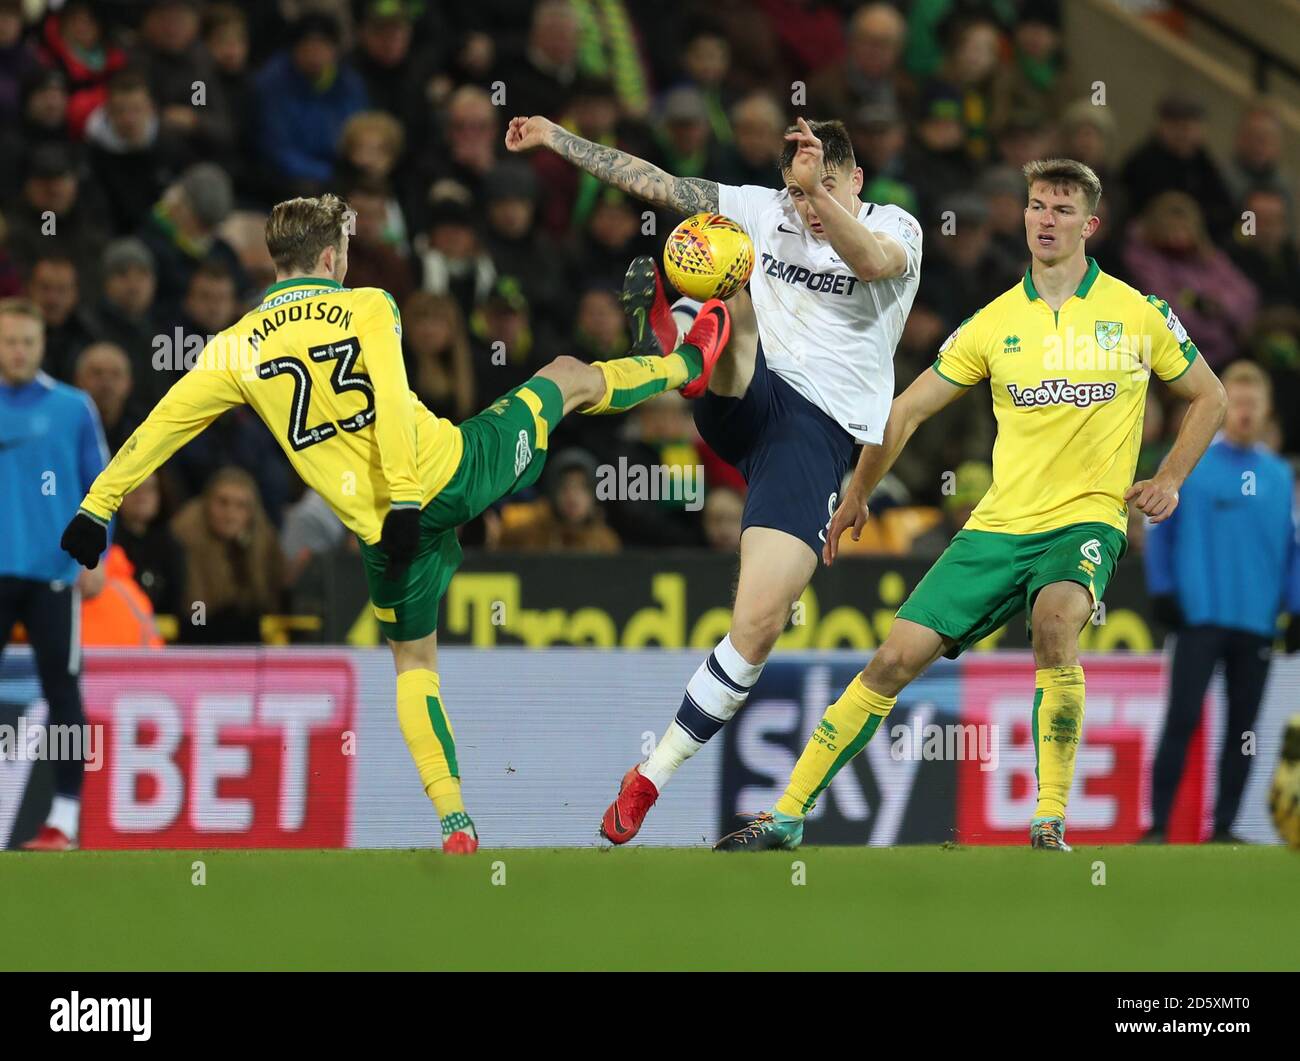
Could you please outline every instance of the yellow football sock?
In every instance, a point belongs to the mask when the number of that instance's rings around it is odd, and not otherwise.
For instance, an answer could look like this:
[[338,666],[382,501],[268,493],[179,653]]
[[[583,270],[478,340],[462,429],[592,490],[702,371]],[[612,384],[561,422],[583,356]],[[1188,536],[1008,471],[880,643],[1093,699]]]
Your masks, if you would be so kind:
[[807,814],[838,771],[863,749],[898,699],[884,696],[867,687],[859,674],[834,704],[830,705],[797,762],[786,790],[774,808],[782,814],[801,817]]
[[594,364],[601,372],[605,381],[605,392],[600,400],[578,411],[591,415],[622,413],[663,392],[679,388],[700,374],[703,359],[695,347],[684,344],[670,355],[662,357],[631,356]]
[[1083,668],[1074,666],[1036,669],[1036,689],[1032,720],[1032,731],[1037,762],[1038,799],[1034,817],[1064,817],[1073,775],[1076,756],[1081,738],[1084,715],[1085,685]]
[[433,802],[439,817],[445,821],[457,814],[464,814],[454,737],[450,721],[443,708],[439,692],[439,679],[436,673],[426,668],[402,672],[397,678],[397,705],[400,728],[419,772],[425,790]]

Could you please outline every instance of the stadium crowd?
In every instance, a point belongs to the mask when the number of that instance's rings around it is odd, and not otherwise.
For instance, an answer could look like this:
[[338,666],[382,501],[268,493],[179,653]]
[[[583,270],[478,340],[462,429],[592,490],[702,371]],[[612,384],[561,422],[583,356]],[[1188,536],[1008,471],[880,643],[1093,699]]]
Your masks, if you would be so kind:
[[[1087,248],[1105,270],[1169,300],[1213,368],[1250,358],[1268,373],[1275,397],[1267,444],[1284,455],[1300,454],[1300,259],[1293,233],[1295,175],[1281,171],[1282,129],[1265,101],[1247,110],[1225,152],[1209,151],[1203,103],[1193,95],[1169,94],[1150,116],[1073,97],[1057,0],[917,0],[907,3],[800,0],[487,0],[452,4],[406,0],[237,2],[74,0],[56,6],[0,0],[0,295],[30,298],[45,322],[45,371],[90,393],[111,451],[120,446],[206,338],[233,323],[274,279],[261,230],[270,204],[292,195],[337,191],[356,211],[347,285],[385,287],[401,305],[410,386],[433,412],[463,420],[560,352],[595,360],[621,354],[628,341],[617,291],[630,258],[658,252],[677,218],[656,215],[547,153],[507,159],[502,140],[510,116],[541,113],[589,139],[623,148],[682,176],[782,187],[776,162],[794,114],[844,120],[865,173],[863,199],[902,205],[927,232],[920,289],[895,360],[899,389],[929,365],[946,334],[1025,272],[1023,162],[1060,153],[1088,162],[1103,178],[1102,227]],[[256,616],[273,610],[316,553],[350,547],[341,526],[317,496],[303,491],[266,428],[247,410],[227,414],[126,500],[115,535],[156,611],[174,615],[201,599],[231,622],[186,629],[209,640],[256,639]],[[543,488],[490,514],[469,530],[466,545],[528,550],[700,547],[735,552],[745,483],[697,440],[688,403],[671,393],[622,418],[571,418],[556,435]],[[987,486],[994,425],[986,386],[923,427],[901,457],[880,504],[929,515],[873,524],[868,548],[936,555]],[[657,500],[604,497],[601,469],[627,464],[706,469],[702,506],[680,488]],[[1150,475],[1172,438],[1180,410],[1152,387],[1138,475]],[[1116,153],[1119,121],[1149,123],[1148,136],[1125,158]]]

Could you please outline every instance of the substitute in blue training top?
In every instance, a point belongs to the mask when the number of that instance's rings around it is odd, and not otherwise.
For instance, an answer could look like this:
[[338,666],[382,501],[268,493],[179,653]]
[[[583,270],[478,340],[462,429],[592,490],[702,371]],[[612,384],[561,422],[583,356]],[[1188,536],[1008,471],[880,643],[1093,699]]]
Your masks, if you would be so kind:
[[1294,475],[1287,462],[1260,443],[1271,413],[1271,383],[1257,365],[1243,361],[1231,365],[1221,377],[1229,402],[1222,431],[1183,485],[1179,507],[1170,519],[1148,529],[1145,558],[1147,582],[1156,617],[1176,632],[1166,721],[1153,768],[1152,827],[1145,839],[1163,840],[1190,741],[1201,716],[1205,694],[1216,665],[1223,664],[1226,688],[1227,722],[1219,767],[1212,840],[1233,842],[1232,829],[1251,762],[1243,752],[1243,734],[1253,727],[1264,690],[1280,613],[1291,613],[1285,641],[1288,653],[1300,649],[1300,547],[1295,516]]
[[[39,371],[44,353],[45,326],[37,306],[23,299],[0,300],[0,543],[0,654],[18,621],[26,627],[52,726],[85,726],[79,681],[81,660],[80,607],[82,593],[93,596],[103,585],[103,568],[86,572],[60,546],[60,536],[93,480],[104,467],[108,456],[98,415],[88,395]],[[27,848],[62,851],[76,846],[85,758],[56,758],[54,765],[55,796],[45,825]]]

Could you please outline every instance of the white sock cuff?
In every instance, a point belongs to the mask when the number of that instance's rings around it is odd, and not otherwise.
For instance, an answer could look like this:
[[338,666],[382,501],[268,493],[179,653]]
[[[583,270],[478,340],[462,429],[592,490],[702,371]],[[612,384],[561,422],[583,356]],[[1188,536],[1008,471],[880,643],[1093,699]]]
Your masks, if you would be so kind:
[[729,677],[737,684],[749,689],[756,683],[764,667],[764,663],[753,664],[744,659],[731,641],[728,633],[714,649],[713,654],[718,663]]

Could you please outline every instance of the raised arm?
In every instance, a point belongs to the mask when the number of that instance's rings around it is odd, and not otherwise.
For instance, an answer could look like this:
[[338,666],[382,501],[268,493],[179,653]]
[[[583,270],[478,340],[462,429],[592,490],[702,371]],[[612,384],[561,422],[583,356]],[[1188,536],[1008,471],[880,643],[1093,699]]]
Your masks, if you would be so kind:
[[718,211],[719,196],[717,183],[699,178],[678,178],[643,160],[620,150],[591,142],[571,133],[542,116],[512,118],[506,133],[506,148],[512,152],[524,152],[541,147],[547,148],[596,178],[654,206],[676,210],[685,215]]
[[864,446],[850,483],[829,524],[823,549],[823,560],[827,566],[832,565],[838,554],[839,538],[845,530],[851,528],[853,541],[858,541],[868,515],[867,500],[897,459],[905,444],[921,423],[970,389],[953,383],[928,368],[894,401],[879,445],[868,444]]

